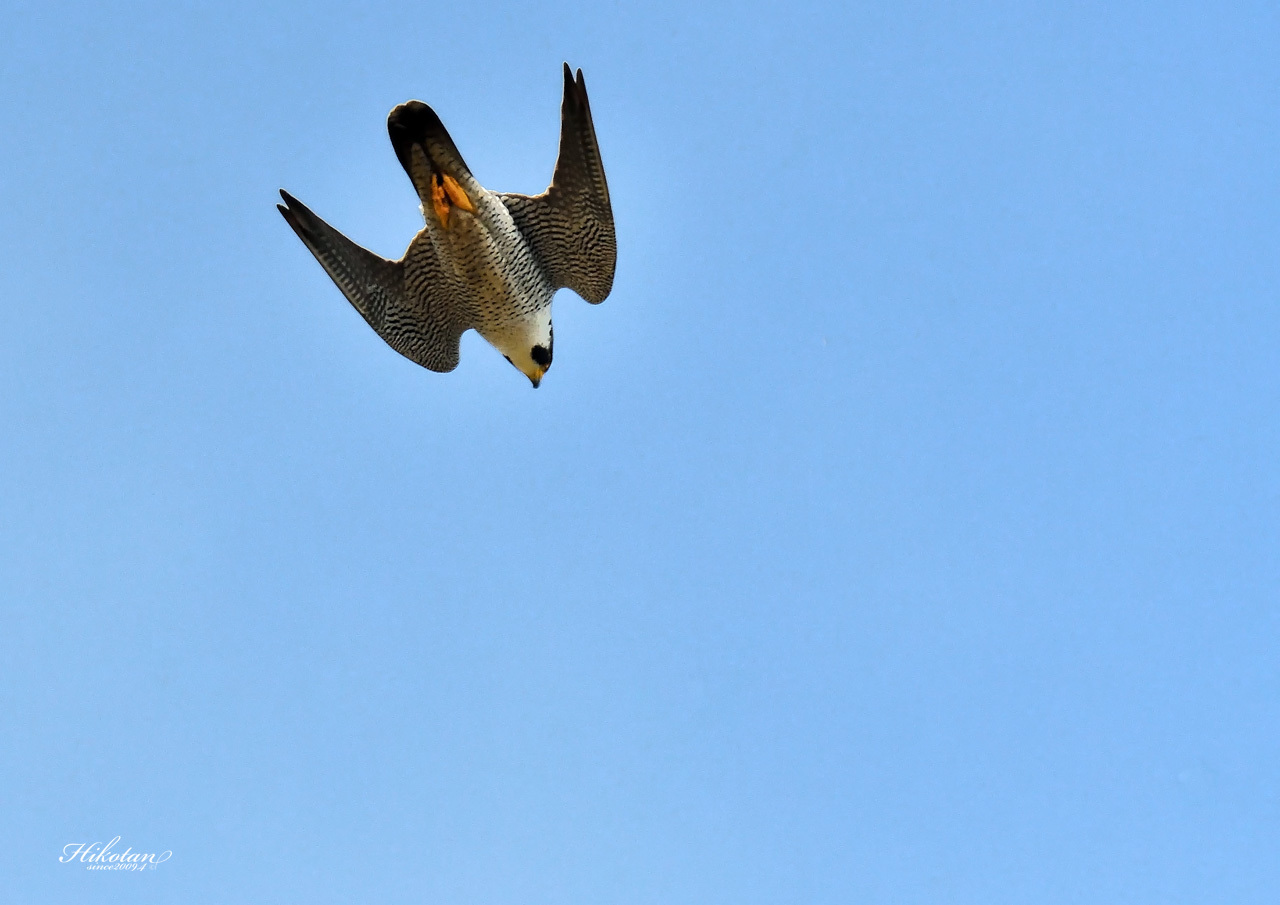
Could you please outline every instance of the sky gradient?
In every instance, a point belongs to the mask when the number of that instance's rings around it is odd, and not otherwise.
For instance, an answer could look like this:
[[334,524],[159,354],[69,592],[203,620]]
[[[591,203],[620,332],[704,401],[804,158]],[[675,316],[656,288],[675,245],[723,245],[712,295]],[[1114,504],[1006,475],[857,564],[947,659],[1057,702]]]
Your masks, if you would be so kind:
[[[19,903],[430,903],[434,905],[1273,902],[1280,883],[1280,180],[1280,14],[1274,4],[675,4],[198,4],[107,7],[10,1],[0,33],[0,670],[0,901]],[[362,245],[398,258],[422,220],[384,131],[387,111],[411,97],[434,106],[481,184],[498,191],[541,191],[554,164],[563,60],[584,68],[617,223],[619,262],[613,295],[600,307],[557,295],[555,363],[538,391],[472,332],[453,374],[431,374],[393,353],[360,319],[273,208],[281,186]],[[65,845],[120,838],[136,851],[174,853],[153,871],[101,873],[57,861]]]

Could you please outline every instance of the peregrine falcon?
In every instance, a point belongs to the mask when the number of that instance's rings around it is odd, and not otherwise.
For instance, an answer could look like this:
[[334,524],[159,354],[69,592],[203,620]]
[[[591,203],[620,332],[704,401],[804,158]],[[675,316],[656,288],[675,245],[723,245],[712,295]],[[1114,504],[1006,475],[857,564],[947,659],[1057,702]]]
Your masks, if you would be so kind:
[[399,261],[389,261],[355,244],[282,189],[279,211],[358,312],[393,349],[422,366],[442,373],[457,367],[461,334],[474,328],[537,387],[552,363],[553,341],[550,307],[556,289],[569,288],[595,305],[610,294],[616,265],[616,241],[610,201],[581,70],[574,76],[566,62],[559,152],[550,187],[539,196],[490,192],[476,181],[434,110],[416,99],[395,107],[388,116],[388,130],[395,153],[417,191],[425,223]]

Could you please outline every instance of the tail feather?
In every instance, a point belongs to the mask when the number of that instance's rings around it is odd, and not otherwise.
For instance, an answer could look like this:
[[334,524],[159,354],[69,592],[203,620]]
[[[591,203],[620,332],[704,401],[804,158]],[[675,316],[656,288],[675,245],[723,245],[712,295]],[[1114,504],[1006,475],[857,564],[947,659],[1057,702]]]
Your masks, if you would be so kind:
[[[413,184],[424,204],[430,204],[430,189],[432,173],[438,171],[450,175],[456,179],[464,175],[470,177],[470,171],[444,125],[431,107],[419,101],[413,100],[397,106],[388,116],[388,133],[397,157]],[[415,155],[414,148],[420,148],[420,153]]]

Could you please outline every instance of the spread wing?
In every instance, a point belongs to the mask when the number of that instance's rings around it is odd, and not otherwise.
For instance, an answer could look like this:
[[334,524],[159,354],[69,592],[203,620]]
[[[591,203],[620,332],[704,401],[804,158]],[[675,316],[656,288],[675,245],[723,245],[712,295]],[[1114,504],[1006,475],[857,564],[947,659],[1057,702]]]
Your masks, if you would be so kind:
[[578,69],[575,81],[567,62],[564,66],[564,92],[559,154],[550,188],[541,195],[498,194],[556,287],[570,288],[591,303],[600,304],[611,290],[616,264],[616,239],[608,189],[593,126],[582,70]]
[[355,244],[282,189],[284,204],[276,207],[354,307],[390,346],[412,361],[434,371],[446,372],[458,367],[460,335],[469,327],[454,301],[450,283],[445,277],[432,243],[422,232],[412,243],[404,261],[389,261]]

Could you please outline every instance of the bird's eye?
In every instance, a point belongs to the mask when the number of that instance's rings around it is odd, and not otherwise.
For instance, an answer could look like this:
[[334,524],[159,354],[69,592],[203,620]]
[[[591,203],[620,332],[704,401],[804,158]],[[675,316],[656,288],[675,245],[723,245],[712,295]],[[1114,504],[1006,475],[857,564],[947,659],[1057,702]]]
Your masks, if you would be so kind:
[[550,365],[552,358],[550,351],[539,344],[533,347],[530,354],[533,361],[540,366],[545,368]]

